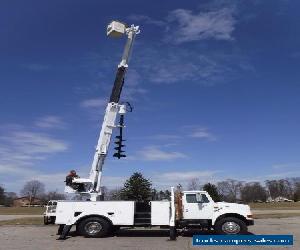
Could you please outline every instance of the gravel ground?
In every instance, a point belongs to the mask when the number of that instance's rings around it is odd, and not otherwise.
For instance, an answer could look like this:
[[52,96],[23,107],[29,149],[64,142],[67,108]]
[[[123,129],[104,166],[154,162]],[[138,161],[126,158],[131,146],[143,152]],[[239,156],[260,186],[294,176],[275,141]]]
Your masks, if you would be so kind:
[[[91,239],[77,236],[73,231],[67,241],[56,241],[56,226],[0,226],[0,249],[13,250],[55,250],[62,249],[66,250],[87,249],[95,249],[100,250],[105,249],[111,249],[115,250],[122,249],[131,250],[148,249],[146,250],[155,249],[161,250],[170,249],[197,249],[192,244],[192,235],[198,232],[191,232],[183,236],[179,236],[176,241],[168,241],[168,230],[145,230],[141,229],[135,230],[130,230],[122,229],[113,237],[99,239]],[[294,234],[294,247],[288,247],[288,249],[300,249],[300,243],[298,239],[300,239],[300,217],[293,217],[282,219],[257,219],[254,226],[249,227],[249,231],[254,234]],[[233,247],[198,247],[201,249],[210,249],[208,250],[220,249],[224,250],[229,249],[241,250],[247,249],[244,247],[235,246]],[[287,249],[287,247],[246,247],[256,249]]]

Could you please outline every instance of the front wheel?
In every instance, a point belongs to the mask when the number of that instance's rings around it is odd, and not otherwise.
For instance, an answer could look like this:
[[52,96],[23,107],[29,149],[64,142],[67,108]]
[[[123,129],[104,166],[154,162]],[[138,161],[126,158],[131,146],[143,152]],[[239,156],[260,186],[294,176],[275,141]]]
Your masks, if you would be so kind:
[[112,227],[110,223],[106,220],[102,218],[96,217],[90,217],[80,222],[77,229],[78,233],[86,237],[94,238],[98,238],[107,236],[111,231]]
[[242,220],[238,218],[232,217],[227,217],[217,221],[214,227],[216,233],[220,234],[231,235],[246,234],[247,232],[247,227],[246,223]]

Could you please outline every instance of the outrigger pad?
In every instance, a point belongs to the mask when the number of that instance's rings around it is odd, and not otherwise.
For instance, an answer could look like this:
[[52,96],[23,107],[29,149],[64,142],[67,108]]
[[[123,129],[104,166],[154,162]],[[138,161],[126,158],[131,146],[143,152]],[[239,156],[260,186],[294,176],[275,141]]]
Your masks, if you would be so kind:
[[[56,240],[65,240],[66,238],[66,237],[70,231],[70,230],[72,226],[73,225],[63,225],[63,227],[60,237]],[[61,230],[61,228],[58,229]]]
[[64,225],[65,224],[61,224],[60,226],[59,224],[58,230],[56,235],[61,235],[63,231]]
[[173,226],[171,226],[170,229],[170,239],[171,241],[175,241],[177,236],[177,231],[175,227]]

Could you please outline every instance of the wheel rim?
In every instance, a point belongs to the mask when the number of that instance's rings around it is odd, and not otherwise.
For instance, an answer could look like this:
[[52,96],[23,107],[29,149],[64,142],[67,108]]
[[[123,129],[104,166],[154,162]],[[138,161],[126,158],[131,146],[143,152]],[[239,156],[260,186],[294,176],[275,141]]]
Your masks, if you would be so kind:
[[88,222],[85,226],[85,228],[84,226],[86,232],[90,235],[94,235],[98,233],[102,230],[102,227],[100,223],[98,222]]
[[227,234],[237,234],[239,233],[241,229],[239,225],[239,224],[236,223],[231,221],[232,222],[225,222],[222,226],[222,231],[226,233]]

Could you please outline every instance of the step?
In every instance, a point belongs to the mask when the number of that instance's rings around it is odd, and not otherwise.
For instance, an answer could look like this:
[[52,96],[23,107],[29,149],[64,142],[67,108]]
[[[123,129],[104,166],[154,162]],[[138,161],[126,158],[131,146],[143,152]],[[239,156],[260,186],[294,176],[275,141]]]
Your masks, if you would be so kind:
[[151,223],[151,218],[135,218],[134,221],[134,223]]
[[144,227],[149,226],[152,224],[150,223],[134,223],[134,226],[146,226]]
[[139,212],[137,213],[135,213],[134,216],[136,218],[151,218],[151,213]]

